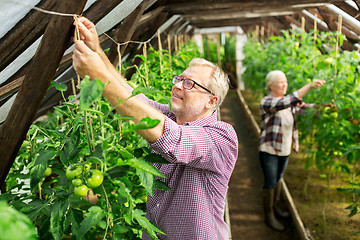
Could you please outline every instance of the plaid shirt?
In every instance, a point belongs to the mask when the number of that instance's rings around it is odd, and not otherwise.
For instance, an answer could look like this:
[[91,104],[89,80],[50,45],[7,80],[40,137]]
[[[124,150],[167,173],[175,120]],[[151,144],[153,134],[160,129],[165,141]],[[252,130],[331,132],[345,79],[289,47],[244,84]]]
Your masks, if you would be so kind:
[[[229,240],[229,229],[224,220],[225,197],[227,193],[229,180],[237,159],[238,149],[238,141],[236,133],[232,126],[224,122],[218,121],[216,112],[208,117],[181,125],[177,125],[175,115],[169,112],[168,105],[158,104],[141,95],[141,98],[160,110],[165,114],[165,127],[164,134],[154,143],[148,143],[154,152],[159,154],[172,163],[164,165],[154,164],[167,178],[162,179],[172,190],[165,191],[154,189],[154,197],[148,196],[147,205],[147,218],[154,223],[168,235],[160,235],[159,239],[178,240]],[[143,239],[150,239],[144,231]]]
[[290,107],[294,118],[293,132],[292,137],[294,150],[297,152],[299,147],[298,135],[298,131],[296,121],[295,114],[301,112],[305,108],[311,106],[311,104],[302,103],[302,100],[299,98],[297,90],[295,92],[284,97],[280,99],[279,98],[275,98],[270,95],[263,98],[260,103],[260,110],[262,122],[260,137],[260,145],[269,142],[276,152],[280,152],[282,148],[282,141],[281,122],[279,111]]

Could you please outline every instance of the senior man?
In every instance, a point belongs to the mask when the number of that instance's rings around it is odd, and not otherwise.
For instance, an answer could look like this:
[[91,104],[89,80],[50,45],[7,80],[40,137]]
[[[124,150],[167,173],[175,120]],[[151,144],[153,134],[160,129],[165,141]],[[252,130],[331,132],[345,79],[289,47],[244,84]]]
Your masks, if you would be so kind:
[[[146,217],[167,234],[159,235],[159,239],[180,240],[222,240],[229,239],[229,228],[224,220],[225,198],[227,193],[229,180],[236,162],[238,151],[238,142],[236,133],[231,125],[217,120],[217,114],[216,110],[226,95],[229,87],[227,75],[217,66],[203,59],[197,58],[191,61],[188,68],[179,76],[173,75],[173,85],[171,97],[171,111],[168,105],[160,104],[149,99],[142,94],[137,97],[130,98],[132,89],[110,62],[101,48],[94,24],[82,16],[78,21],[80,40],[76,40],[73,52],[73,66],[80,76],[89,75],[91,79],[99,79],[107,84],[104,89],[103,94],[120,114],[134,117],[133,121],[137,123],[144,117],[161,120],[155,128],[137,131],[140,135],[146,139],[153,151],[168,160],[170,164],[162,165],[154,164],[166,177],[165,182],[171,189],[167,191],[155,189],[153,197],[148,196]],[[144,231],[142,239],[150,239]],[[128,99],[118,104],[119,100]]]

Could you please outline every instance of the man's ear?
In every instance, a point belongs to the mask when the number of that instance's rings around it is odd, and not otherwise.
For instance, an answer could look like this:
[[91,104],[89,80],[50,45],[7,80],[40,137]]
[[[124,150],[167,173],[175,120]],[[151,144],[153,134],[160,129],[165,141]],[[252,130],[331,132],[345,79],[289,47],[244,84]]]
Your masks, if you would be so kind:
[[215,105],[219,100],[218,96],[216,96],[212,95],[212,97],[211,95],[206,105],[207,108],[213,108]]

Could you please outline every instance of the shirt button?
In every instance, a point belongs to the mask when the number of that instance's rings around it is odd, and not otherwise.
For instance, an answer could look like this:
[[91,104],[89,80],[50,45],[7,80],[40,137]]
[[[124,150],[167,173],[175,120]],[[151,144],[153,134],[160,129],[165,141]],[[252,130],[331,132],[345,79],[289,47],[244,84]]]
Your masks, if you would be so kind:
[[159,207],[159,203],[155,206]]

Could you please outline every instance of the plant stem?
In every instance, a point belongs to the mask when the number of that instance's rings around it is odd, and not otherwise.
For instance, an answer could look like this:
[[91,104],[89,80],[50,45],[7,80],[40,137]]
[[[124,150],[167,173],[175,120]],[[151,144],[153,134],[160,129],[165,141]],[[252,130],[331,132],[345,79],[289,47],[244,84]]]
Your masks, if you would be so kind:
[[42,199],[42,194],[41,193],[42,191],[41,184],[39,181],[38,185],[39,191],[39,199]]
[[92,155],[92,149],[90,136],[87,122],[87,111],[84,111],[84,126],[87,140],[89,147],[90,155]]
[[[105,189],[102,183],[101,187],[104,193],[105,198],[106,202],[107,210],[109,214],[110,212],[111,214],[112,210],[109,204],[109,200]],[[103,239],[105,240],[106,239],[107,231],[108,233],[109,224],[112,228],[113,224],[113,223],[108,213],[107,216],[107,224],[105,232],[104,237]]]

